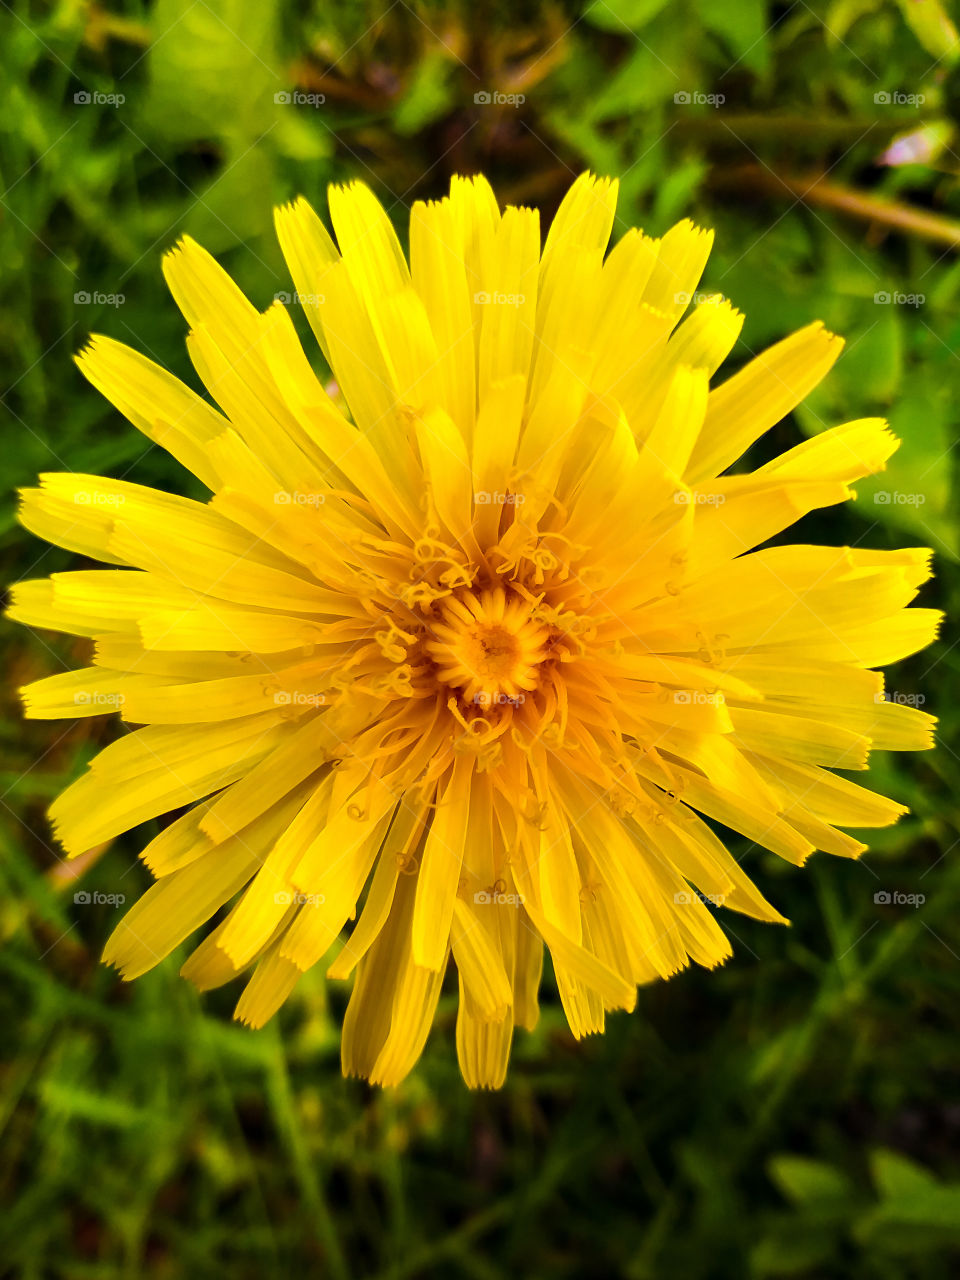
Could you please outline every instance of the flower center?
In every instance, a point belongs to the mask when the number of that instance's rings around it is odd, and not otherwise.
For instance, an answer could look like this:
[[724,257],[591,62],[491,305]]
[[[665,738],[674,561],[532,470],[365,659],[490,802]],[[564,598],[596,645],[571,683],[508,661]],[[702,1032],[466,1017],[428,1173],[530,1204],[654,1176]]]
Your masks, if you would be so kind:
[[437,679],[460,692],[463,698],[482,706],[522,701],[525,693],[536,688],[539,678],[538,668],[547,656],[550,629],[532,616],[532,604],[521,595],[495,588],[479,592],[464,590],[446,598],[441,605],[439,619],[430,626],[431,636],[423,647],[435,664]]

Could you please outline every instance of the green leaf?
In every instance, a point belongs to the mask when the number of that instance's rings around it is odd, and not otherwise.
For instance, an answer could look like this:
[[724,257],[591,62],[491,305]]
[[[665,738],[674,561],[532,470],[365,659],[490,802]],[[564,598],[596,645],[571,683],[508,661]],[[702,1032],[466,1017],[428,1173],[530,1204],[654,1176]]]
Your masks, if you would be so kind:
[[242,0],[210,0],[199,4],[186,0],[159,0],[150,17],[154,38],[149,53],[149,92],[144,114],[161,130],[164,139],[220,138],[228,133],[249,137],[268,131],[277,121],[276,111],[296,109],[276,104],[275,95],[289,89],[278,69],[276,51],[277,1],[269,0],[252,5]]
[[950,461],[952,412],[950,400],[928,381],[918,381],[888,413],[891,428],[901,441],[901,446],[888,462],[886,471],[856,483],[857,500],[866,516],[910,531],[939,553],[956,558],[960,552],[956,520],[951,505],[951,465]]
[[733,66],[742,66],[761,75],[766,73],[770,64],[769,36],[770,24],[765,0],[740,0],[736,3],[717,3],[713,0],[698,0],[697,6],[700,18],[706,29],[719,36],[734,59]]
[[140,1108],[122,1099],[106,1096],[102,1093],[75,1084],[49,1079],[41,1084],[39,1091],[43,1106],[60,1119],[76,1122],[82,1120],[94,1125],[107,1127],[148,1129],[157,1127],[157,1120],[148,1109]]
[[187,220],[187,230],[211,252],[216,253],[232,247],[239,241],[248,240],[269,231],[272,224],[272,202],[270,194],[275,188],[273,152],[266,148],[239,141],[235,148],[239,153],[235,159],[228,153],[220,172],[196,198]]
[[645,45],[638,45],[631,54],[607,80],[599,92],[592,94],[583,113],[590,122],[597,123],[624,116],[639,110],[646,110],[672,97],[678,83],[675,71]]
[[584,18],[593,25],[604,30],[621,33],[625,31],[639,31],[665,7],[667,0],[594,0],[584,13]]
[[929,1190],[940,1185],[937,1180],[927,1169],[897,1152],[885,1149],[877,1149],[871,1155],[871,1171],[880,1196],[884,1199],[895,1199],[922,1196]]
[[853,1193],[853,1186],[846,1174],[828,1163],[811,1158],[787,1154],[772,1157],[767,1168],[772,1179],[787,1198],[797,1204],[828,1201],[849,1198]]
[[451,105],[453,98],[451,75],[452,66],[450,56],[442,49],[429,51],[420,61],[412,80],[394,113],[393,124],[397,132],[403,136],[410,136],[444,115]]
[[270,137],[278,152],[299,162],[311,162],[328,158],[333,152],[332,135],[322,122],[322,114],[318,111],[301,111],[293,110],[281,112],[281,117]]
[[676,165],[657,186],[655,199],[654,216],[658,225],[668,225],[686,215],[690,210],[696,191],[708,170],[706,163],[699,157],[694,157]]
[[940,0],[897,0],[908,25],[926,51],[938,59],[942,59],[951,64],[956,63],[960,54],[960,37],[954,24]]
[[[832,375],[838,389],[846,393],[850,404],[862,407],[866,404],[881,408],[891,403],[900,389],[903,367],[903,322],[899,307],[891,301],[875,304],[874,317],[859,335],[851,335]],[[880,292],[875,296],[893,298],[893,294]]]
[[960,1234],[960,1185],[942,1183],[924,1167],[897,1152],[881,1149],[874,1152],[871,1158],[872,1174],[880,1196],[880,1203],[859,1218],[854,1229],[854,1236],[863,1243],[874,1245],[892,1253],[912,1253],[936,1249],[945,1242],[954,1242]]
[[599,174],[617,174],[621,168],[621,154],[615,142],[602,133],[580,113],[566,113],[556,109],[547,118],[551,130],[579,153],[589,167]]
[[591,89],[588,94],[584,114],[591,124],[644,112],[647,129],[652,131],[648,112],[665,104],[674,109],[675,95],[686,92],[688,102],[691,89],[698,83],[699,72],[683,28],[666,13],[616,68],[612,75],[608,75],[599,90]]
[[858,19],[868,13],[874,12],[881,7],[883,0],[835,0],[824,20],[824,32],[827,45],[835,50],[843,46],[847,38],[847,33]]
[[946,1247],[955,1247],[960,1236],[960,1186],[930,1188],[927,1192],[896,1200],[888,1200],[863,1214],[854,1224],[853,1235],[862,1244],[893,1254],[935,1253]]
[[806,1221],[794,1221],[785,1223],[764,1237],[752,1250],[750,1255],[751,1273],[761,1276],[788,1275],[809,1272],[830,1257],[836,1247],[836,1232],[830,1229],[814,1229]]

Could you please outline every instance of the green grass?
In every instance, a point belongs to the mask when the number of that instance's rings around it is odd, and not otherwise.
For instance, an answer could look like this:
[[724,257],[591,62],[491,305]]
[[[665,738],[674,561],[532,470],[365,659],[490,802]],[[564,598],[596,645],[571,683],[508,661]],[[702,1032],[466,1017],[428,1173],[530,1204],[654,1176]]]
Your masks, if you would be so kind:
[[[422,1064],[401,1088],[387,1094],[339,1077],[338,1033],[346,992],[311,973],[272,1025],[255,1034],[229,1022],[233,991],[197,998],[170,961],[129,987],[97,963],[118,907],[73,902],[78,889],[134,899],[149,881],[136,856],[150,832],[117,840],[76,882],[52,845],[44,808],[116,729],[106,721],[22,723],[15,688],[78,661],[83,645],[5,625],[0,645],[6,678],[0,737],[0,1203],[0,1274],[19,1277],[362,1277],[699,1278],[793,1275],[812,1280],[947,1280],[960,1260],[957,1072],[960,942],[957,930],[960,665],[950,625],[938,647],[899,666],[889,687],[921,695],[943,722],[936,753],[880,760],[871,781],[913,809],[856,864],[819,854],[801,871],[741,842],[734,847],[793,927],[779,930],[721,911],[737,953],[725,968],[642,989],[635,1014],[611,1016],[605,1037],[573,1042],[548,977],[539,1028],[517,1038],[508,1084],[499,1095],[469,1094],[460,1083],[453,1042],[455,992],[446,993]],[[290,286],[271,232],[271,206],[301,191],[321,206],[328,181],[360,176],[377,188],[403,236],[411,200],[440,194],[452,171],[486,170],[507,200],[538,203],[548,217],[574,173],[587,166],[624,176],[620,231],[635,222],[657,232],[686,214],[718,230],[705,288],[726,293],[748,316],[731,371],[765,344],[818,317],[847,335],[849,347],[828,383],[758,451],[765,456],[830,423],[885,414],[905,442],[886,474],[846,509],[805,521],[800,538],[872,546],[933,545],[938,574],[921,599],[956,616],[960,588],[953,446],[960,402],[960,264],[947,239],[960,218],[960,71],[933,5],[620,0],[572,5],[365,4],[123,3],[101,9],[11,1],[0,8],[8,106],[0,120],[0,351],[6,491],[0,510],[0,554],[8,582],[68,566],[69,555],[40,545],[15,525],[12,490],[47,469],[99,472],[194,494],[189,478],[88,389],[69,359],[93,330],[130,342],[191,381],[181,321],[160,280],[159,255],[186,230],[209,246],[261,307]],[[876,162],[898,133],[922,126],[947,144],[926,162],[892,169]],[[783,181],[820,172],[854,204],[849,215],[786,195]],[[923,240],[908,217],[919,209],[942,220],[943,241]],[[485,107],[473,95],[496,90],[525,96],[521,106]],[[292,88],[326,97],[319,107],[274,102]],[[922,905],[875,903],[876,892],[924,895]],[[74,102],[75,93],[125,95],[122,105]],[[920,496],[906,505],[874,502],[877,489]],[[724,97],[719,106],[674,101],[680,92]],[[925,97],[922,104],[874,101],[878,91]],[[124,296],[121,305],[75,302],[81,293]],[[924,297],[919,305],[875,302],[882,292]]]

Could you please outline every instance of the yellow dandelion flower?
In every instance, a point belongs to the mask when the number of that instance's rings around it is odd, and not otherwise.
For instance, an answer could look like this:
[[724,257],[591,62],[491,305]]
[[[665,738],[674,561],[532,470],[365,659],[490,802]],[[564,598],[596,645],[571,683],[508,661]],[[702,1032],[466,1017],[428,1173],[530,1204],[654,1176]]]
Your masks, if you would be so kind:
[[303,199],[277,211],[277,233],[307,317],[337,384],[328,392],[303,349],[282,299],[260,313],[202,248],[187,238],[164,259],[165,278],[190,327],[187,348],[210,402],[125,345],[97,336],[77,359],[84,374],[136,426],[211,489],[206,504],[91,475],[49,474],[23,495],[22,522],[37,535],[112,567],[20,583],[13,591],[13,618],[94,640],[91,665],[25,687],[27,714],[52,718],[114,711],[137,728],[102,750],[50,809],[56,835],[72,857],[174,809],[190,806],[142,851],[155,883],[116,927],[103,958],[133,979],[219,916],[182,970],[203,991],[253,967],[235,1014],[258,1027],[278,1009],[305,971],[322,961],[331,979],[355,978],[342,1033],[343,1071],[391,1085],[408,1073],[423,1048],[451,956],[460,982],[456,1040],[463,1077],[474,1088],[503,1082],[514,1028],[535,1026],[545,944],[573,1035],[601,1032],[607,1011],[633,1008],[638,984],[725,961],[731,949],[708,904],[783,923],[715,833],[711,819],[798,865],[815,849],[855,857],[865,847],[838,828],[889,825],[905,809],[831,771],[864,769],[870,749],[914,750],[931,746],[933,717],[883,697],[882,667],[931,641],[939,615],[907,606],[928,574],[929,553],[796,545],[756,549],[805,513],[850,498],[850,483],[882,469],[897,443],[881,419],[862,419],[825,431],[750,474],[724,475],[748,446],[793,409],[833,365],[842,341],[815,323],[773,346],[713,391],[707,384],[737,340],[743,317],[721,297],[708,297],[680,322],[709,256],[711,234],[683,221],[657,240],[630,229],[608,254],[617,184],[585,174],[572,185],[542,245],[536,210],[500,207],[484,178],[454,178],[448,198],[412,206],[409,265],[384,210],[362,183],[331,188],[328,205],[337,243]]

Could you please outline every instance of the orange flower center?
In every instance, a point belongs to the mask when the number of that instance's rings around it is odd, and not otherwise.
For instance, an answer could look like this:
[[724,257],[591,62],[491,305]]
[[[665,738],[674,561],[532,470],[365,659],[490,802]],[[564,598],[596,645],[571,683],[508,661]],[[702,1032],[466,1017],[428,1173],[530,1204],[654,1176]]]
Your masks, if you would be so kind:
[[488,590],[462,590],[442,601],[439,619],[429,626],[430,636],[423,648],[435,664],[437,680],[460,692],[463,699],[481,706],[523,701],[525,694],[536,688],[540,677],[539,668],[547,656],[551,630],[532,615],[534,605],[519,594],[498,587]]

